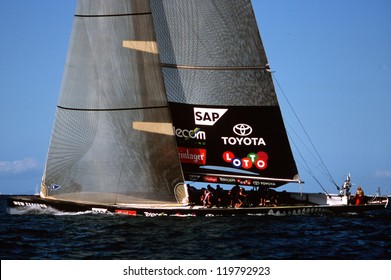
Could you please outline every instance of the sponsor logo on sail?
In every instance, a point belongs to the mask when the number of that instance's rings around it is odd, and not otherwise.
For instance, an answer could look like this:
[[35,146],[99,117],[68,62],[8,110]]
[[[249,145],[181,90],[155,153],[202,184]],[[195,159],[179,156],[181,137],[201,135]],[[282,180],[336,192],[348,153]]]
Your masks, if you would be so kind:
[[236,179],[235,178],[219,177],[219,181],[223,183],[236,183]]
[[48,187],[49,190],[53,190],[54,191],[59,189],[62,187],[60,185],[52,184]]
[[192,174],[190,175],[189,176],[189,180],[192,181],[198,181],[199,180],[201,176],[200,175],[196,175]]
[[254,180],[252,184],[255,186],[268,186],[275,187],[276,185],[276,183],[275,182],[263,181]]
[[256,137],[248,137],[252,134],[253,130],[251,126],[247,124],[241,123],[242,124],[237,124],[233,127],[233,131],[237,136],[233,137],[229,137],[225,136],[221,137],[222,140],[224,145],[232,145],[230,146],[238,145],[242,145],[251,146],[249,145],[258,146],[262,146],[260,145],[266,146],[266,142],[265,142],[264,138]]
[[198,125],[213,126],[228,110],[229,109],[211,108],[204,108],[194,107],[194,114],[195,124]]
[[263,170],[267,168],[267,166],[268,156],[266,152],[260,151],[256,153],[250,153],[248,154],[244,157],[237,157],[233,152],[229,151],[225,151],[222,156],[224,161],[231,164],[231,165],[236,168],[251,169],[249,168],[255,167],[260,170]]
[[249,179],[238,179],[237,182],[238,184],[243,185],[251,185],[252,183],[253,182]]
[[238,124],[233,127],[233,129],[234,133],[240,136],[247,136],[251,134],[252,132],[252,127],[250,125],[241,123],[243,124]]
[[204,165],[206,162],[206,151],[205,149],[191,148],[178,147],[179,157],[181,162],[184,163],[189,163],[193,164]]
[[203,176],[203,180],[206,182],[217,183],[218,181],[218,177],[210,176]]
[[192,129],[188,129],[174,128],[175,134],[177,137],[182,138],[189,139],[206,140],[206,133],[198,128]]

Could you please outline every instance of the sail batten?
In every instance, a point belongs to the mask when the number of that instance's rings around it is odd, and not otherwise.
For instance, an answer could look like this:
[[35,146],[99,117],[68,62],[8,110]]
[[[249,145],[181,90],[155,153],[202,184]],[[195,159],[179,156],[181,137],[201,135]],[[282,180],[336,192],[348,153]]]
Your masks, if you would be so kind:
[[137,130],[145,131],[147,132],[156,133],[168,135],[174,135],[172,123],[167,123],[149,122],[133,122],[133,128]]
[[76,17],[86,18],[91,17],[91,18],[108,17],[121,17],[136,16],[145,15],[149,15],[152,13],[150,12],[141,12],[139,13],[131,13],[113,14],[77,14],[73,15]]
[[184,65],[166,64],[162,64],[162,67],[171,68],[181,69],[198,70],[265,70],[269,71],[269,67],[267,66],[202,66],[196,65],[198,66],[192,65]]
[[168,105],[164,106],[145,107],[141,107],[125,108],[110,108],[106,109],[94,108],[73,108],[61,106],[58,105],[57,108],[60,109],[74,111],[92,111],[90,112],[97,111],[128,111],[137,110],[156,109],[162,109],[170,107]]
[[123,43],[123,47],[129,49],[141,51],[149,53],[158,54],[158,50],[157,45],[155,41],[146,41],[128,40],[124,40]]

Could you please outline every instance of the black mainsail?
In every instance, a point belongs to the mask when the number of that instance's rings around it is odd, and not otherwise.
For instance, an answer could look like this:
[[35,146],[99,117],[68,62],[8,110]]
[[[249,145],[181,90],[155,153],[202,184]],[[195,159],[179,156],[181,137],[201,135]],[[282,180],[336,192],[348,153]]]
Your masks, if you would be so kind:
[[166,90],[172,113],[173,123],[180,157],[185,178],[191,181],[277,187],[288,182],[296,182],[300,181],[287,136],[263,45],[260,36],[250,0],[233,0],[229,1],[207,0],[151,0],[153,16]]
[[173,133],[170,114],[163,84],[149,0],[141,0],[78,0],[55,119],[41,190],[41,196],[61,200],[108,204],[131,203],[158,203],[175,202],[174,189],[176,185],[184,182]]

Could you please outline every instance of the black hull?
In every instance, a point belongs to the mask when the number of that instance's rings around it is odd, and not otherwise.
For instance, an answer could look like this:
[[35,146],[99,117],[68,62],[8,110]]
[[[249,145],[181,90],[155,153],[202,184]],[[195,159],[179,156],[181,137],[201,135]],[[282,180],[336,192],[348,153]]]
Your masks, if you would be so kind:
[[114,205],[88,204],[40,198],[39,196],[28,195],[24,196],[11,196],[7,198],[7,202],[10,209],[26,209],[30,208],[47,209],[51,208],[63,212],[69,212],[74,213],[81,212],[122,214],[136,216],[229,216],[252,215],[302,215],[323,214],[356,213],[384,209],[387,207],[387,203],[376,203],[360,205],[345,205],[341,206],[319,205],[293,205],[289,206],[257,207],[231,208],[218,208],[214,207],[210,208],[194,206],[154,206],[146,207]]

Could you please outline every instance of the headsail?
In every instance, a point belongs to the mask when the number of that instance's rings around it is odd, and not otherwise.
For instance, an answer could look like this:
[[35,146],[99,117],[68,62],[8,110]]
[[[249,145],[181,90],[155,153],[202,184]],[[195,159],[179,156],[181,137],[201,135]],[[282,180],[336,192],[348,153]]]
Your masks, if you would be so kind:
[[264,49],[260,36],[250,0],[221,1],[213,0],[150,0],[162,65],[165,85],[172,113],[174,127],[183,171],[187,180],[195,181],[275,187],[290,181],[299,181],[298,173],[288,140]]
[[42,195],[58,199],[86,202],[105,203],[158,203],[175,201],[174,190],[175,186],[183,181],[174,135],[166,130],[172,123],[164,89],[149,1],[145,0],[78,0],[56,115],[41,191]]

